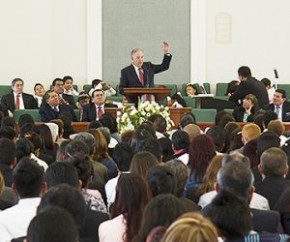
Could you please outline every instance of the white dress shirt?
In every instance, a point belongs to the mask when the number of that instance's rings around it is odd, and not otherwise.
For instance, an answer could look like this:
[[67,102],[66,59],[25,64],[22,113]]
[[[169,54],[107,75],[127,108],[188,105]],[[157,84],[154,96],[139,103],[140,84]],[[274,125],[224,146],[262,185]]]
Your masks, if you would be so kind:
[[7,209],[0,212],[0,242],[10,242],[14,238],[22,237],[26,235],[29,224],[32,219],[36,214],[36,210],[39,204],[41,199],[38,197],[34,198],[30,198],[20,199],[19,203]]
[[25,109],[24,105],[23,98],[22,94],[16,94],[18,93],[13,92],[14,98],[15,108],[16,106],[16,101],[17,95],[19,95],[19,109]]

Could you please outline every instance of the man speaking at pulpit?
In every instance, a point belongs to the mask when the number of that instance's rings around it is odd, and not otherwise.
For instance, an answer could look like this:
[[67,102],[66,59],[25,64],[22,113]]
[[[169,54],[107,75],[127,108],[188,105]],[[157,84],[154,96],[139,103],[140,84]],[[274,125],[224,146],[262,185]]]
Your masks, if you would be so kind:
[[[119,86],[119,90],[120,94],[125,95],[123,88],[131,88],[154,87],[154,74],[156,74],[168,70],[169,68],[172,56],[169,51],[170,50],[168,42],[163,41],[162,47],[164,54],[163,60],[161,64],[153,64],[150,62],[144,62],[144,54],[142,49],[136,48],[131,51],[131,56],[132,64],[128,66],[121,70],[121,76]],[[136,102],[136,100],[132,100],[130,101]]]

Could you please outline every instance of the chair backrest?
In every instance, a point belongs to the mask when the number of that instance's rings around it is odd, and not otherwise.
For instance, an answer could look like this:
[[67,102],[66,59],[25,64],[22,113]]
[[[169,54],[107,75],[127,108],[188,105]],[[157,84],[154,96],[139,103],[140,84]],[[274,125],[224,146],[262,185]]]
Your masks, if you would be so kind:
[[83,90],[87,92],[88,93],[91,88],[91,84],[84,84],[83,86]]
[[285,90],[286,94],[286,99],[289,100],[290,98],[290,84],[278,84],[277,87],[278,89],[282,89]]
[[78,90],[78,85],[74,84],[73,87],[77,92]]
[[110,100],[114,102],[122,102],[123,96],[109,96],[105,98],[108,100]]
[[4,95],[11,93],[12,90],[11,85],[0,85],[0,98]]
[[41,122],[41,117],[39,113],[39,110],[37,109],[26,109],[22,110],[15,110],[13,114],[14,119],[17,123],[19,119],[19,117],[23,114],[30,114],[33,118],[35,122]]
[[195,115],[197,123],[198,122],[213,122],[215,121],[215,117],[217,112],[216,109],[192,109],[192,113]]
[[177,93],[178,89],[177,88],[177,84],[155,84],[155,87],[158,88],[160,86],[166,86],[166,88],[170,88],[171,89],[171,93],[170,96],[171,96],[176,93]]
[[188,97],[190,96],[183,96],[184,101],[185,100],[187,107],[196,108],[196,99],[194,98]]
[[228,83],[216,83],[216,96],[225,96],[226,91],[227,89]]

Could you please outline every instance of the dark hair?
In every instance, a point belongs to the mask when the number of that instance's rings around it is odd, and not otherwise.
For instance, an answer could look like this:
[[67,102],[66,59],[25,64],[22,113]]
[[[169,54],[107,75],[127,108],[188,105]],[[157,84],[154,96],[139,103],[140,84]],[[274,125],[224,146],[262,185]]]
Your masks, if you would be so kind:
[[107,127],[110,131],[111,134],[118,132],[117,123],[116,119],[114,119],[112,115],[108,113],[104,113],[99,120],[101,123],[103,127]]
[[157,131],[161,133],[164,133],[166,131],[167,123],[165,118],[160,114],[154,114],[152,115],[147,119],[152,122],[156,130]]
[[246,78],[252,77],[251,71],[249,67],[245,66],[241,66],[238,70],[238,75]]
[[167,193],[171,194],[176,195],[177,191],[177,182],[174,173],[170,167],[157,165],[149,169],[147,175],[147,183],[151,191],[153,197],[154,197],[161,194],[167,194]]
[[34,149],[33,153],[38,150],[41,151],[43,151],[43,141],[40,136],[40,135],[36,134],[38,133],[33,132],[29,132],[29,133],[25,135],[25,138],[29,140],[33,145]]
[[5,138],[0,138],[0,164],[10,165],[9,166],[13,163],[13,162],[16,156],[16,147],[13,141],[9,139]]
[[228,94],[232,94],[231,95],[235,92],[239,85],[239,81],[237,80],[232,80],[232,81],[228,83],[227,88],[225,95],[227,96]]
[[184,149],[188,149],[188,148],[190,144],[190,139],[188,133],[182,130],[177,130],[177,131],[173,133],[172,138],[172,144],[174,149],[177,150]]
[[202,211],[203,214],[211,220],[218,229],[223,237],[224,237],[228,240],[240,238],[246,236],[250,232],[251,228],[251,220],[252,222],[251,213],[248,204],[243,200],[229,192],[225,191],[221,191],[211,202],[210,206],[205,207]]
[[60,78],[55,78],[52,83],[53,88],[55,86],[57,81],[60,81],[64,83],[64,81]]
[[187,125],[190,124],[196,124],[196,120],[195,115],[191,112],[186,112],[188,113],[184,113],[180,120],[180,127],[183,128]]
[[75,131],[72,125],[72,119],[71,115],[65,115],[64,113],[57,116],[59,117],[57,118],[62,120],[64,125],[63,128],[64,129],[63,138],[68,139],[70,135],[75,133]]
[[286,98],[286,91],[282,89],[276,89],[275,92],[282,94],[282,98]]
[[40,83],[35,83],[34,87],[34,91],[35,91],[37,86],[40,86],[45,87]]
[[55,162],[50,165],[46,171],[44,178],[47,184],[47,187],[50,188],[63,183],[69,185],[73,187],[77,187],[79,183],[77,170],[73,165],[68,162],[63,161],[65,162]]
[[[96,79],[92,80],[91,88],[94,88],[101,82],[103,81],[99,79]],[[93,95],[92,94],[92,96],[93,96]]]
[[101,122],[97,120],[93,120],[95,121],[91,121],[89,124],[88,129],[96,129],[103,126]]
[[13,182],[17,191],[18,195],[19,193],[20,198],[24,198],[39,197],[42,191],[43,179],[44,172],[42,167],[37,164],[35,160],[26,157],[26,158],[21,159],[14,169],[12,174],[13,178]]
[[24,83],[24,81],[20,78],[16,78],[12,80],[11,84],[14,88],[14,86],[16,83],[16,82],[20,81],[23,85]]
[[60,184],[56,186],[51,188],[47,191],[42,198],[40,203],[37,209],[37,214],[41,213],[44,209],[49,209],[56,206],[64,209],[70,213],[78,226],[79,227],[82,225],[85,218],[86,210],[86,205],[85,200],[82,194],[77,188],[69,186],[70,185],[64,184]]
[[[83,151],[84,153],[87,149],[89,151],[88,155],[92,156],[95,150],[96,145],[96,141],[95,138],[91,133],[85,132],[81,132],[75,135],[74,141],[80,141],[84,143],[87,148]],[[67,147],[68,149],[70,145],[74,145],[74,143],[72,143]],[[76,153],[75,150],[74,153]],[[70,152],[72,152],[71,150]]]
[[144,211],[140,228],[139,232],[134,241],[139,242],[145,242],[147,236],[152,229],[157,226],[162,225],[167,227],[180,216],[188,211],[186,209],[180,200],[176,196],[169,194],[162,194],[155,197],[149,202]]
[[128,143],[122,142],[124,143],[118,143],[115,147],[113,153],[113,158],[116,163],[116,164],[120,171],[128,171],[130,167],[131,161],[133,157],[134,153],[131,147]]
[[189,147],[189,159],[188,166],[190,170],[190,178],[191,178],[197,181],[202,181],[204,175],[209,163],[211,160],[216,154],[216,152],[214,144],[212,140],[209,136],[205,135],[197,135],[192,141]]
[[67,160],[70,163],[77,169],[79,181],[80,179],[82,182],[82,188],[86,188],[89,182],[91,177],[93,177],[94,173],[94,171],[92,163],[88,155],[86,155],[82,153],[77,153],[75,154]]
[[23,138],[21,138],[16,141],[16,158],[17,162],[19,162],[21,158],[26,157],[30,157],[30,154],[34,152],[34,148],[32,143],[27,139]]
[[13,127],[5,126],[3,127],[1,127],[0,130],[0,138],[6,138],[10,140],[14,140],[15,137],[16,139],[17,135],[17,134],[14,128]]
[[171,97],[172,101],[176,101],[181,105],[183,106],[181,107],[187,107],[186,103],[182,96],[177,93],[173,94]]
[[78,231],[74,220],[70,214],[66,210],[59,207],[50,207],[52,208],[45,209],[40,213],[33,218],[30,223],[27,232],[27,240],[30,242],[49,242],[53,241],[56,242],[73,242],[77,241],[78,237]]
[[71,142],[73,141],[71,140],[65,140],[59,145],[56,156],[56,161],[62,161],[66,160],[67,156],[66,151],[67,153],[66,148],[66,146]]
[[45,150],[53,150],[54,148],[54,143],[52,138],[52,134],[49,127],[47,125],[43,124],[36,126],[36,129],[39,134],[42,138],[43,139],[43,143]]
[[113,205],[112,212],[112,217],[114,218],[122,214],[126,221],[126,231],[123,237],[123,241],[132,241],[133,237],[138,233],[141,223],[141,218],[143,214],[144,209],[149,200],[149,195],[145,181],[139,176],[135,174],[121,174],[116,187],[116,196],[115,201]]
[[152,139],[148,138],[148,139],[143,140],[139,142],[139,146],[138,149],[135,150],[135,152],[143,151],[147,151],[151,153],[156,157],[158,161],[161,160],[162,156],[162,148],[160,143],[156,139]]
[[276,113],[272,110],[267,110],[264,114],[263,116],[264,120],[264,125],[267,129],[267,127],[270,122],[270,121],[278,119],[278,117],[277,113]]
[[271,86],[271,81],[267,78],[263,78],[262,80],[261,78],[261,82],[266,86],[264,87]]
[[34,120],[32,116],[30,114],[26,113],[27,114],[23,114],[19,116],[18,125],[20,129],[24,124],[30,124],[34,126]]
[[16,130],[17,125],[14,119],[14,118],[7,116],[8,117],[4,117],[1,122],[1,128],[7,127],[11,127]]
[[258,166],[259,162],[259,157],[257,153],[257,139],[254,139],[249,141],[244,145],[243,154],[244,155],[246,156],[250,159],[251,167],[254,167]]
[[278,135],[270,131],[265,131],[267,132],[264,132],[258,137],[257,142],[257,154],[259,158],[260,158],[263,152],[269,148],[274,147],[280,147],[280,139]]
[[64,76],[63,79],[64,84],[67,80],[72,80],[73,82],[73,78],[72,77],[67,75],[68,76]]
[[225,131],[222,127],[218,126],[215,126],[211,127],[207,130],[206,134],[211,137],[214,143],[215,147],[218,152],[222,152],[224,147],[226,143],[226,139],[227,135]]

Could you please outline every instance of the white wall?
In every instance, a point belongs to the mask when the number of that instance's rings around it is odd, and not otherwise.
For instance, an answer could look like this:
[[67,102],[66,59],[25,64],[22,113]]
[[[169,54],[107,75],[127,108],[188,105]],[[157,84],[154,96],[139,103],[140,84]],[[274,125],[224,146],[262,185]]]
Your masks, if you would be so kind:
[[[219,81],[229,81],[237,78],[237,68],[242,65],[248,65],[252,70],[252,75],[259,79],[265,77],[269,77],[273,82],[274,78],[273,68],[277,68],[280,76],[280,83],[290,83],[290,71],[289,64],[290,50],[289,46],[290,40],[290,32],[288,28],[290,23],[290,0],[284,0],[224,0],[218,1],[212,0],[208,0],[207,21],[207,67],[206,78],[212,82]],[[231,14],[231,43],[217,43],[216,38],[216,16],[222,12]]]
[[76,84],[85,82],[86,76],[86,5],[85,1],[73,0],[63,0],[59,1],[55,0],[8,0],[0,0],[0,29],[1,33],[0,42],[0,81],[1,85],[10,85],[12,79],[16,77],[21,77],[25,83],[25,91],[31,93],[35,82],[43,82],[47,88],[55,77],[67,75],[72,75],[75,79]]

